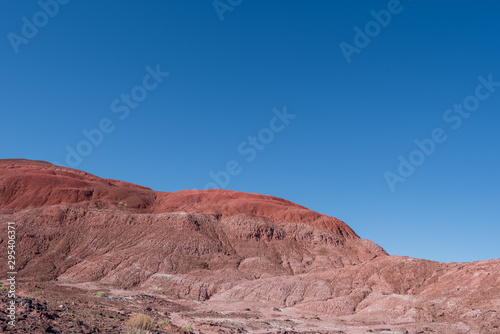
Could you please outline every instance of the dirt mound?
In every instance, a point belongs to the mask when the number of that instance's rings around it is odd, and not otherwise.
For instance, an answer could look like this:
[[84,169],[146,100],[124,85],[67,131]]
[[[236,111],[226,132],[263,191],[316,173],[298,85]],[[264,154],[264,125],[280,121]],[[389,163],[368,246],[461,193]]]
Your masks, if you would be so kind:
[[95,207],[107,206],[126,201],[130,209],[145,209],[155,202],[155,193],[148,188],[120,181],[99,178],[91,174],[68,168],[56,166],[46,162],[8,159],[10,160],[0,160],[0,210],[4,212],[54,205],[82,203]]
[[[368,240],[359,238],[344,222],[276,197],[222,190],[162,192],[120,181],[105,179],[83,172],[42,162],[23,160],[0,160],[0,245],[6,249],[7,221],[15,222],[17,227],[16,260],[21,298],[26,298],[38,283],[46,292],[44,301],[50,305],[52,292],[68,286],[66,303],[76,302],[83,315],[92,307],[90,301],[78,302],[82,291],[103,289],[112,299],[91,299],[110,312],[101,312],[98,329],[109,326],[119,332],[126,316],[145,308],[149,316],[159,321],[167,313],[172,330],[191,324],[201,333],[221,332],[234,333],[245,331],[254,333],[289,332],[355,333],[373,331],[400,333],[432,330],[441,333],[498,333],[500,298],[500,260],[458,264],[448,264],[388,255],[381,247]],[[47,316],[44,321],[51,328],[65,328],[69,310],[59,310],[61,317]],[[46,310],[30,311],[25,306],[26,319]],[[92,325],[86,322],[83,329],[86,333]],[[146,308],[143,298],[151,300]]]

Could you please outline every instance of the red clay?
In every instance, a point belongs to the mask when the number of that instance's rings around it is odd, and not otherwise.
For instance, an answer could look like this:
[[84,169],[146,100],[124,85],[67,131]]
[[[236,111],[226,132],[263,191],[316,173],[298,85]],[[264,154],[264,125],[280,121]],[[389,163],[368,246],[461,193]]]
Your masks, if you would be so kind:
[[[388,255],[381,247],[366,239],[361,239],[344,222],[276,197],[222,190],[189,190],[170,193],[160,192],[121,181],[103,179],[84,172],[37,161],[0,159],[0,244],[6,253],[6,221],[17,222],[16,259],[19,295],[24,299],[29,296],[47,308],[40,310],[19,304],[19,333],[44,332],[79,333],[117,333],[127,331],[126,320],[135,313],[145,313],[157,322],[153,333],[182,332],[180,327],[191,324],[197,333],[363,333],[370,331],[385,333],[499,333],[500,281],[500,260],[451,264]],[[5,311],[0,311],[0,331],[14,332],[5,322]],[[107,291],[108,297],[96,298],[91,291]],[[7,298],[2,291],[2,310],[6,308]],[[58,303],[64,303],[66,308],[58,309]],[[159,324],[168,317],[170,324]],[[92,309],[96,307],[100,310],[96,315]]]

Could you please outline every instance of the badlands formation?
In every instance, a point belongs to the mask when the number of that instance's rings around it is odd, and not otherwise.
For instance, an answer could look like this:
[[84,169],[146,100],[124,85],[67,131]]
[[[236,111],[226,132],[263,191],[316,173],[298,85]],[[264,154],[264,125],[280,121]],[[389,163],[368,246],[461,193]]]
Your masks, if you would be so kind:
[[136,333],[130,320],[140,313],[152,319],[150,333],[481,333],[500,333],[500,259],[467,263],[442,263],[387,254],[382,247],[366,239],[362,239],[344,222],[276,197],[222,190],[190,190],[174,192],[159,192],[126,182],[100,178],[84,172],[38,161],[20,160],[0,160],[0,247],[3,261],[0,279],[4,286],[9,287],[7,279],[8,222],[15,222],[16,306],[16,328],[9,325],[9,299],[7,288],[0,290],[0,333]]

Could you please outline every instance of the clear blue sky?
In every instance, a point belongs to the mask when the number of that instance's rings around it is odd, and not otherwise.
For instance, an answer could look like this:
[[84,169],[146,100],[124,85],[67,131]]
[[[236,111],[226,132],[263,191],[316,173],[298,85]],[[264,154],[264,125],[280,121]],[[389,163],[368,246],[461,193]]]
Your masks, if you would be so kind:
[[[218,12],[211,1],[70,1],[56,9],[51,0],[42,0],[51,16],[39,12],[43,9],[36,1],[5,1],[0,16],[1,157],[43,160],[67,165],[67,147],[88,154],[73,166],[102,177],[121,179],[165,192],[204,187],[212,180],[209,174],[226,170],[228,162],[233,173],[224,188],[279,196],[344,220],[362,237],[375,241],[390,253],[443,261],[469,261],[496,258],[500,256],[500,161],[499,156],[500,86],[479,87],[478,76],[500,82],[499,5],[498,1],[401,1],[399,5],[385,1],[219,1]],[[429,138],[434,129],[441,128],[446,137],[414,172],[391,190],[384,175],[387,170],[396,175],[400,156],[406,159],[418,148],[413,140]],[[346,60],[340,45],[355,47],[356,26],[364,33],[367,23],[371,36],[369,43],[358,35],[358,49]],[[474,110],[467,119],[446,110],[466,100]],[[372,11],[389,10],[391,21],[373,24]],[[82,131],[96,129],[101,125],[108,133],[96,134],[90,148]],[[284,105],[290,117],[286,125],[274,115],[283,112]],[[123,100],[133,92],[140,103]],[[163,73],[155,79],[146,75],[157,70]],[[378,20],[388,20],[383,11]],[[258,138],[252,145],[249,135]]]

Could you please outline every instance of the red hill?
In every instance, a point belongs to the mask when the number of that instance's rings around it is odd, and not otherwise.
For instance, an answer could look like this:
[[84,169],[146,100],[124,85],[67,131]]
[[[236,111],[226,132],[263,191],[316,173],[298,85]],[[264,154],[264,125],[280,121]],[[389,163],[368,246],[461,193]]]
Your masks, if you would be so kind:
[[[442,333],[499,333],[500,261],[496,260],[459,264],[448,264],[388,255],[381,247],[359,236],[342,221],[310,210],[302,206],[276,197],[222,190],[189,190],[174,192],[159,192],[126,182],[100,178],[91,174],[38,161],[18,160],[0,160],[0,244],[6,255],[8,221],[16,223],[16,260],[19,297],[25,299],[29,296],[41,304],[40,309],[20,300],[19,313],[24,320],[17,328],[18,333],[49,332],[79,333],[118,332],[126,330],[125,319],[130,312],[146,314],[157,321],[156,333],[181,332],[180,326],[191,324],[201,333],[235,333],[244,331],[259,333],[358,333],[370,331],[397,333],[437,332]],[[109,297],[99,299],[87,291],[106,291]],[[2,310],[7,308],[7,296],[2,292]],[[158,325],[167,316],[172,320],[170,324]],[[6,333],[10,330],[0,322],[0,329]],[[0,312],[0,320],[6,316],[5,310]],[[95,304],[101,311],[95,314]]]

